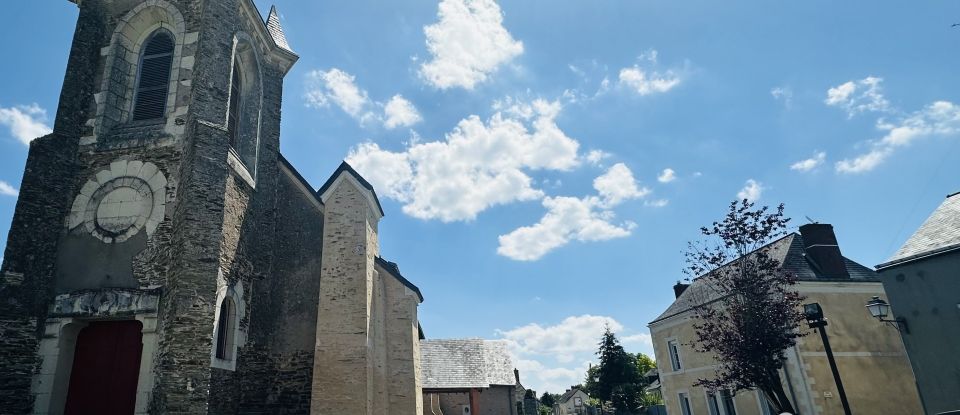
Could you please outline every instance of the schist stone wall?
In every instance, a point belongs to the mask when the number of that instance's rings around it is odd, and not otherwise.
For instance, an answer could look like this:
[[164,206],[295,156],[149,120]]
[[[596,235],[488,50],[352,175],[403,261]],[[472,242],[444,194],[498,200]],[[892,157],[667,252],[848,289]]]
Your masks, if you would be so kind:
[[[377,221],[383,216],[372,190],[350,167],[339,169],[324,188],[336,197],[327,204],[279,153],[282,80],[295,61],[273,10],[265,23],[251,0],[86,0],[78,2],[79,14],[53,133],[32,142],[0,275],[0,413],[60,413],[67,402],[75,344],[86,326],[107,320],[139,320],[142,341],[135,413],[309,413],[420,413],[417,306],[422,300],[418,289],[402,277],[394,264],[378,265]],[[162,118],[133,121],[142,49],[159,29],[175,39]],[[230,108],[233,78],[242,79],[238,109]],[[222,358],[216,351],[221,336],[227,350]],[[217,334],[223,314],[227,335]],[[232,130],[230,113],[239,120]]]

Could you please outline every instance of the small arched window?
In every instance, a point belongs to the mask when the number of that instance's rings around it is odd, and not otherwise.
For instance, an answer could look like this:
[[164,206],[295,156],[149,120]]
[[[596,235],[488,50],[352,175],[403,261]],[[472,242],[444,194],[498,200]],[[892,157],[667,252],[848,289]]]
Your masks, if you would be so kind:
[[139,70],[136,87],[132,120],[146,120],[160,118],[164,116],[169,86],[169,80],[175,43],[171,34],[165,30],[160,29],[153,33],[144,44],[140,59]]
[[228,296],[223,299],[220,308],[218,322],[216,333],[215,358],[223,360],[232,360],[233,356],[235,343],[234,339],[235,335],[236,317],[236,308],[232,299]]
[[230,146],[239,151],[239,119],[241,112],[243,84],[239,63],[235,61],[233,67],[233,71],[231,81],[229,104],[228,123],[227,123]]

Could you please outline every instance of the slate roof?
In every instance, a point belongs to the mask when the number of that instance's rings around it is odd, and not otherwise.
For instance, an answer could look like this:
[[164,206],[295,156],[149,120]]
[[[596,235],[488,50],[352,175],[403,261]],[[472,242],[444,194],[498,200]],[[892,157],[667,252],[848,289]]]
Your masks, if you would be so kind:
[[381,216],[385,216],[382,207],[374,189],[373,186],[345,161],[343,161],[333,174],[329,178],[320,188],[317,193],[322,196],[341,174],[345,172],[351,174],[363,187],[371,192],[374,200]]
[[292,50],[286,39],[283,29],[280,23],[279,15],[275,6],[272,6],[268,17],[265,23],[267,29],[276,44],[280,47],[288,51],[292,52]]
[[572,399],[576,393],[581,390],[578,388],[574,388],[567,391],[562,395],[561,396],[557,402],[558,403],[565,403]]
[[511,359],[504,341],[476,339],[428,339],[420,342],[421,362],[421,381],[423,389],[452,389],[485,388],[496,385],[515,386],[516,382]]
[[417,294],[421,303],[422,303],[424,299],[419,288],[411,282],[402,276],[396,263],[386,260],[378,256],[375,259],[376,264],[381,266],[385,270],[389,272],[393,276],[400,282]]
[[948,196],[896,253],[884,263],[877,266],[879,268],[887,267],[910,261],[924,257],[960,248],[960,193],[955,193]]
[[[837,280],[824,278],[818,270],[816,265],[805,256],[803,238],[799,233],[791,233],[760,248],[757,250],[766,250],[770,257],[779,261],[783,269],[796,275],[799,280]],[[713,301],[719,298],[718,290],[711,286],[709,281],[701,276],[693,280],[691,284],[665,311],[649,324],[652,324],[687,311],[697,305]],[[844,257],[847,269],[851,280],[876,280],[878,276],[875,271],[848,258]]]

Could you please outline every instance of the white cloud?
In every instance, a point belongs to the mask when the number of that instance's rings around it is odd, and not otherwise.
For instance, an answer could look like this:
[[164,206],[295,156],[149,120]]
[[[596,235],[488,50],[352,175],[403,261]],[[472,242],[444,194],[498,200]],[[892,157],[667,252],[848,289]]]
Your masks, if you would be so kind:
[[13,196],[15,197],[19,195],[19,191],[7,182],[0,180],[0,195]]
[[850,81],[829,89],[825,100],[825,104],[841,108],[845,110],[851,118],[858,114],[866,112],[885,112],[890,110],[890,103],[883,95],[881,86],[882,78],[869,76],[861,80]]
[[27,146],[34,139],[51,133],[52,129],[46,124],[47,120],[47,112],[36,103],[29,105],[6,108],[0,107],[0,124],[4,125],[8,127],[11,135]]
[[384,109],[385,118],[384,126],[389,129],[411,126],[421,121],[422,119],[419,113],[412,103],[398,94],[392,97],[387,103]]
[[877,124],[878,129],[887,133],[881,138],[871,143],[871,148],[867,152],[853,158],[842,160],[836,163],[836,170],[841,173],[862,173],[874,169],[900,148],[908,146],[917,140],[925,137],[939,135],[957,135],[960,131],[960,106],[947,101],[937,101],[895,123],[887,122],[881,119]]
[[585,314],[577,316],[571,316],[554,325],[544,325],[532,323],[508,330],[497,330],[498,337],[506,340],[515,365],[520,370],[522,383],[529,388],[535,389],[540,393],[547,391],[554,393],[562,392],[571,385],[581,383],[591,362],[596,362],[597,345],[607,325],[616,333],[624,346],[630,352],[640,351],[652,356],[652,345],[649,333],[637,333],[622,335],[623,331],[629,333],[621,323],[611,317]]
[[[619,75],[619,80],[620,84],[625,86],[642,96],[658,93],[662,93],[666,92],[680,84],[681,80],[671,70],[664,73],[655,72],[642,68],[638,65],[621,69]],[[653,51],[655,57],[655,51]]]
[[589,163],[597,166],[601,166],[604,159],[610,158],[613,155],[604,151],[595,149],[588,152],[584,158]]
[[420,76],[432,86],[443,89],[458,87],[473,89],[477,83],[485,81],[497,68],[523,53],[523,44],[513,38],[503,25],[503,15],[499,6],[492,0],[442,0],[438,7],[438,23],[424,27],[427,47],[432,56],[431,60],[422,64],[420,68]]
[[670,168],[665,168],[657,178],[658,181],[662,183],[668,183],[674,181],[676,178],[675,171]]
[[331,102],[348,114],[362,122],[375,117],[368,109],[371,104],[366,91],[356,85],[354,76],[337,68],[333,68],[327,71],[314,70],[307,73],[307,90],[305,97],[308,106],[317,107],[328,107]]
[[604,174],[595,178],[593,185],[602,198],[602,204],[605,206],[615,206],[626,200],[641,198],[650,193],[649,188],[640,188],[637,183],[630,169],[624,163],[618,163],[613,166]]
[[807,172],[812,170],[818,167],[824,163],[826,159],[826,153],[821,151],[822,152],[817,152],[811,157],[807,159],[801,160],[794,163],[790,166],[790,169],[803,172]]
[[616,215],[610,209],[626,200],[641,198],[649,194],[649,189],[638,187],[630,170],[619,162],[594,180],[594,187],[600,196],[588,196],[583,198],[569,197],[545,197],[542,202],[547,211],[538,223],[518,228],[507,234],[499,236],[498,254],[519,261],[531,261],[538,260],[551,251],[574,241],[586,242],[607,240],[629,236],[637,224],[628,221],[618,225],[612,223]]
[[[442,141],[413,142],[401,152],[392,152],[370,143],[359,145],[350,151],[346,160],[387,196],[404,203],[403,210],[406,214],[423,219],[438,219],[445,222],[472,220],[481,212],[493,206],[543,198],[543,192],[533,186],[534,182],[527,172],[535,170],[566,171],[579,165],[578,142],[564,134],[554,121],[563,107],[557,102],[536,100],[531,103],[517,103],[498,112],[485,122],[475,115],[462,120]],[[529,106],[530,119],[517,116],[526,112]]]
[[760,199],[762,195],[762,191],[764,190],[762,183],[758,182],[753,179],[748,179],[745,184],[745,185],[737,194],[738,199],[745,199],[751,202],[754,202]]
[[643,202],[645,206],[658,208],[665,207],[669,204],[669,200],[665,199],[658,199],[654,200],[651,200]]
[[785,107],[789,108],[792,104],[793,92],[790,87],[775,87],[770,90],[771,96],[776,100],[782,101]]

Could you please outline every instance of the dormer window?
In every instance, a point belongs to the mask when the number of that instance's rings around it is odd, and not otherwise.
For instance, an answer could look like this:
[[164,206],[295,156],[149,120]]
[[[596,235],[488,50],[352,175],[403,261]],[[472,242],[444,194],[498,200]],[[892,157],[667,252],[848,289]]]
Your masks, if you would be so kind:
[[132,120],[136,121],[162,118],[165,113],[173,55],[175,44],[173,36],[165,30],[159,29],[150,36],[145,43],[141,52],[139,70],[136,85]]

